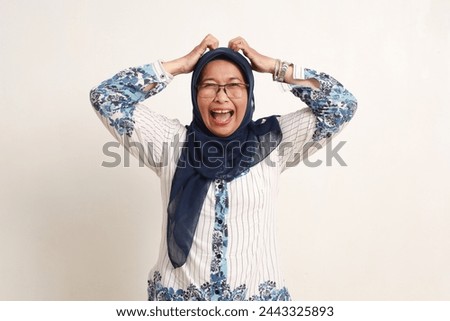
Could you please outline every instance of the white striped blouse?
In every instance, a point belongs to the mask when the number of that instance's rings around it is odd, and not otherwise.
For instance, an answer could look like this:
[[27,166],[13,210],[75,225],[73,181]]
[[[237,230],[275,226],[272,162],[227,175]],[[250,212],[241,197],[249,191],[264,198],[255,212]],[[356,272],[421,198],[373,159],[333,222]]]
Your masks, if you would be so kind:
[[[306,103],[308,107],[278,118],[283,136],[281,144],[263,161],[252,167],[244,174],[228,183],[220,180],[212,182],[204,202],[191,249],[185,265],[175,269],[169,261],[166,236],[167,211],[163,211],[163,227],[158,260],[150,272],[148,282],[148,300],[291,300],[278,265],[275,225],[280,173],[302,161],[303,155],[310,155],[322,146],[352,118],[357,106],[356,99],[338,81],[326,74],[309,69],[302,69],[302,78],[316,78],[320,84],[320,89],[315,90],[307,87],[290,86],[292,93]],[[119,142],[160,177],[163,209],[168,205],[172,180],[186,135],[186,128],[179,121],[169,119],[139,103],[158,93],[168,85],[173,77],[165,71],[160,61],[143,66],[125,69],[91,90],[91,103],[105,126]],[[152,83],[156,85],[150,90],[145,92],[144,87]]]

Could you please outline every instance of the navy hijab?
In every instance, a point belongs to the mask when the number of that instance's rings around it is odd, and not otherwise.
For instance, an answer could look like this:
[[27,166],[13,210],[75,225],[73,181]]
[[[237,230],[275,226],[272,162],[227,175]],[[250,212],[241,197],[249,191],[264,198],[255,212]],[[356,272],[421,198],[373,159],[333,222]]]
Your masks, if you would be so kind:
[[[229,182],[241,175],[250,168],[266,158],[280,143],[282,136],[280,127],[276,116],[260,119],[256,121],[252,120],[254,109],[254,80],[251,66],[246,58],[239,53],[227,48],[219,48],[208,52],[201,57],[194,68],[191,84],[191,90],[193,109],[193,120],[187,128],[187,135],[172,183],[168,208],[167,238],[169,257],[174,268],[178,268],[185,263],[190,250],[204,200],[211,182],[217,179]],[[215,136],[208,130],[203,121],[197,103],[197,87],[203,69],[209,62],[221,59],[234,63],[241,70],[248,85],[248,99],[245,116],[239,127],[231,136],[223,138]]]

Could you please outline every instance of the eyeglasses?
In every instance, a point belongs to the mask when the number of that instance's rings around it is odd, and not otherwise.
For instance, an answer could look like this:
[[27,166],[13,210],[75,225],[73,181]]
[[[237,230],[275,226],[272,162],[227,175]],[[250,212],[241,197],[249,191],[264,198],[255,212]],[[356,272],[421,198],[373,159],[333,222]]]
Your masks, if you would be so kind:
[[217,95],[222,87],[229,98],[241,98],[245,88],[247,88],[249,84],[241,83],[230,83],[222,85],[217,84],[213,83],[205,83],[197,85],[198,91],[198,96],[202,98],[213,98]]

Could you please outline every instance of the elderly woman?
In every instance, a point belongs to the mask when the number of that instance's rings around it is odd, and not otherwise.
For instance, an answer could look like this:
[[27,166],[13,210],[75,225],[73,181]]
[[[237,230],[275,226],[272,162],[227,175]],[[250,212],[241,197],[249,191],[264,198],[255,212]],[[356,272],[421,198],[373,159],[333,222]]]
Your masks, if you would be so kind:
[[[356,100],[338,81],[326,74],[262,55],[255,50],[241,37],[231,40],[226,48],[218,48],[218,40],[210,34],[188,54],[176,60],[149,64],[124,70],[102,83],[91,91],[91,102],[103,123],[122,145],[142,161],[160,177],[163,209],[163,229],[159,257],[148,277],[148,300],[291,300],[278,265],[275,231],[275,219],[277,196],[280,174],[300,161],[305,153],[310,154],[322,146],[351,119],[356,109]],[[254,121],[252,117],[255,109],[253,71],[271,74],[274,81],[287,84],[294,95],[308,106],[283,116],[271,116]],[[187,126],[156,113],[140,103],[163,90],[177,74],[192,73],[191,85],[193,116],[191,124]]]

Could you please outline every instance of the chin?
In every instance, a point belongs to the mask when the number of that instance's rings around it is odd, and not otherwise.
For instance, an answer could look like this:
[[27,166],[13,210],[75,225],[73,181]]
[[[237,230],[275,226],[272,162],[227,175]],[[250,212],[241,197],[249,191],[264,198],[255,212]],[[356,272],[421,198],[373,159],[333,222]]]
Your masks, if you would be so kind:
[[228,137],[234,133],[234,130],[218,130],[208,129],[212,132],[211,133],[218,137],[224,138]]

